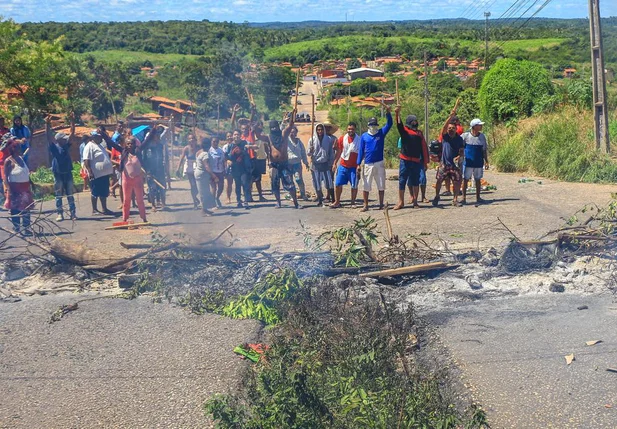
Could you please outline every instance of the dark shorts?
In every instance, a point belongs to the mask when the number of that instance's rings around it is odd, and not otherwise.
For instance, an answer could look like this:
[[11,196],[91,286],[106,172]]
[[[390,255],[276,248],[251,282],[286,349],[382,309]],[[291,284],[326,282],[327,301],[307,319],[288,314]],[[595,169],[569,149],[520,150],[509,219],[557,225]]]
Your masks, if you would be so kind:
[[106,175],[107,176],[100,177],[95,179],[90,182],[91,191],[91,195],[95,197],[106,198],[109,196],[110,176]]
[[437,171],[436,178],[438,180],[443,180],[449,178],[455,182],[461,182],[461,172],[459,168],[452,166],[448,166],[440,165]]
[[260,180],[262,175],[266,174],[267,170],[267,160],[263,159],[253,159],[252,162],[253,169],[252,172],[252,176],[254,181],[258,181]]
[[400,158],[399,163],[399,190],[404,190],[406,186],[420,186],[420,176],[422,169],[422,164],[418,162],[404,160]]
[[289,165],[285,163],[273,163],[271,173],[271,188],[274,194],[280,192],[280,188],[281,184],[286,191],[295,193],[295,187],[293,179],[293,174],[290,169]]
[[421,168],[420,175],[420,186],[425,186],[427,185],[427,181],[426,172],[424,168]]

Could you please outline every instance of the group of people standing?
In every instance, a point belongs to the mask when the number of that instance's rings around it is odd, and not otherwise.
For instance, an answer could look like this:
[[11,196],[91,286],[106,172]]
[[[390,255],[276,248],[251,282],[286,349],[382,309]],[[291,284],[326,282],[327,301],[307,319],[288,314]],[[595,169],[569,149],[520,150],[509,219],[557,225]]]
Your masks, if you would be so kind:
[[[341,208],[343,188],[349,184],[351,191],[351,207],[355,209],[360,179],[363,183],[362,212],[369,210],[369,198],[375,184],[378,194],[379,209],[383,209],[386,183],[386,168],[384,162],[385,139],[395,122],[399,136],[398,202],[393,210],[405,208],[405,193],[408,188],[411,208],[418,208],[420,202],[428,203],[426,196],[427,172],[430,160],[439,163],[436,173],[436,192],[431,204],[439,205],[442,182],[452,189],[454,207],[466,203],[468,181],[474,178],[477,203],[482,202],[480,193],[483,170],[488,167],[487,142],[482,130],[483,122],[477,118],[470,122],[470,131],[464,132],[456,115],[457,103],[441,130],[439,143],[429,147],[414,115],[410,115],[402,122],[400,105],[395,108],[395,120],[386,106],[386,125],[380,126],[377,118],[369,118],[366,132],[358,135],[356,123],[350,121],[341,137],[334,137],[335,126],[322,123],[316,124],[306,146],[298,137],[294,111],[285,125],[271,119],[265,131],[263,121],[257,119],[254,107],[250,119],[236,119],[239,105],[232,110],[232,128],[223,138],[215,135],[198,141],[195,133],[189,133],[176,174],[185,176],[190,184],[193,205],[205,216],[212,216],[216,209],[223,207],[221,197],[226,193],[228,205],[235,189],[236,207],[250,209],[256,187],[258,201],[265,201],[262,179],[270,167],[271,189],[276,208],[282,207],[281,188],[289,194],[295,208],[300,209],[299,200],[309,201],[302,170],[310,170],[317,206],[324,206],[328,201],[331,209]],[[153,211],[166,208],[166,192],[168,156],[164,139],[168,130],[162,125],[129,130],[121,123],[111,137],[104,127],[96,128],[83,138],[80,147],[81,175],[90,187],[92,214],[114,215],[107,203],[111,188],[119,187],[123,220],[129,220],[131,206],[138,208],[141,219],[147,222],[144,195],[150,203]],[[31,133],[16,116],[12,129],[4,134],[0,148],[0,171],[6,190],[5,207],[10,211],[14,228],[27,234],[30,223],[29,210],[33,204],[27,157]],[[72,130],[70,135],[51,132],[51,122],[46,120],[46,129],[55,183],[57,221],[64,220],[65,213],[62,198],[67,197],[69,219],[77,220],[73,181],[73,161],[70,153]]]

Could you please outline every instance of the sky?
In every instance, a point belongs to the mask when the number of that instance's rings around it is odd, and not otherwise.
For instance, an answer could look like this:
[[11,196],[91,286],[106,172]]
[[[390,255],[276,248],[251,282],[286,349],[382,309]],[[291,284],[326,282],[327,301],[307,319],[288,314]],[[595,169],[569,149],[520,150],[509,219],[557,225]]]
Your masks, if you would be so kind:
[[[229,0],[223,1],[203,0],[3,0],[0,4],[0,16],[20,22],[75,21],[82,22],[103,21],[197,20],[244,22],[271,22],[275,21],[292,22],[311,20],[332,21],[371,21],[406,20],[467,17],[473,19],[480,19],[487,8],[496,19],[513,4],[514,0],[318,0]],[[558,18],[583,18],[588,16],[588,0],[554,0],[536,16]],[[602,17],[617,16],[617,0],[600,0]],[[524,10],[529,5],[539,6],[544,0],[523,0]],[[532,14],[534,10],[533,6],[525,16]]]

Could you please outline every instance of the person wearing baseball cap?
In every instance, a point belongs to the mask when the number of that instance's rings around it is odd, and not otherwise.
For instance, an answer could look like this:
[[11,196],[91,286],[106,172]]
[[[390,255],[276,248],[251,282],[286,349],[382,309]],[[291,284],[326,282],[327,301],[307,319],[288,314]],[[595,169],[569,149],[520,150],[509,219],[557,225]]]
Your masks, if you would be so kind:
[[470,131],[462,134],[462,137],[465,143],[465,157],[463,173],[463,196],[462,203],[466,203],[466,193],[469,180],[473,177],[475,181],[476,193],[476,203],[480,205],[483,201],[480,196],[481,188],[481,180],[483,176],[483,170],[489,168],[487,140],[485,136],[482,132],[484,122],[475,117],[470,123]]
[[428,149],[422,131],[418,129],[418,121],[416,115],[411,115],[407,116],[405,125],[402,124],[400,113],[400,105],[395,108],[397,128],[400,134],[401,144],[399,159],[399,201],[393,210],[401,210],[404,206],[404,202],[405,186],[409,188],[411,199],[412,208],[419,208],[418,199],[421,177],[421,173],[427,168],[429,159],[428,154]]
[[393,121],[389,106],[386,106],[386,113],[387,123],[383,128],[379,128],[378,122],[376,118],[370,118],[368,122],[368,131],[363,134],[360,139],[357,162],[359,172],[361,169],[361,165],[364,161],[364,168],[362,177],[364,187],[363,196],[364,204],[361,211],[365,212],[369,210],[368,203],[373,180],[376,182],[379,194],[379,210],[383,209],[384,201],[386,178],[386,174],[384,162],[384,153],[385,137],[393,125]]
[[51,118],[47,116],[46,121],[46,132],[48,144],[48,148],[52,158],[51,168],[54,175],[54,188],[57,216],[56,221],[60,221],[64,220],[64,214],[62,202],[62,196],[65,195],[68,200],[70,217],[72,220],[76,219],[76,208],[73,195],[74,191],[72,169],[72,160],[70,154],[70,136],[64,133],[59,132],[54,135],[51,128]]

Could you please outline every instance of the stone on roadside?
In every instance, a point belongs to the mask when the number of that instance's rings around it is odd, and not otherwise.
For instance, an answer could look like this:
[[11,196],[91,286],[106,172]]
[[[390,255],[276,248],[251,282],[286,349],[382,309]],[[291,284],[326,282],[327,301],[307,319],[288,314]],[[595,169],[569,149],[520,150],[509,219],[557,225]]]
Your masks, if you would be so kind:
[[565,287],[563,284],[556,282],[552,282],[550,286],[549,287],[549,291],[554,292],[559,292],[557,293],[565,292]]

